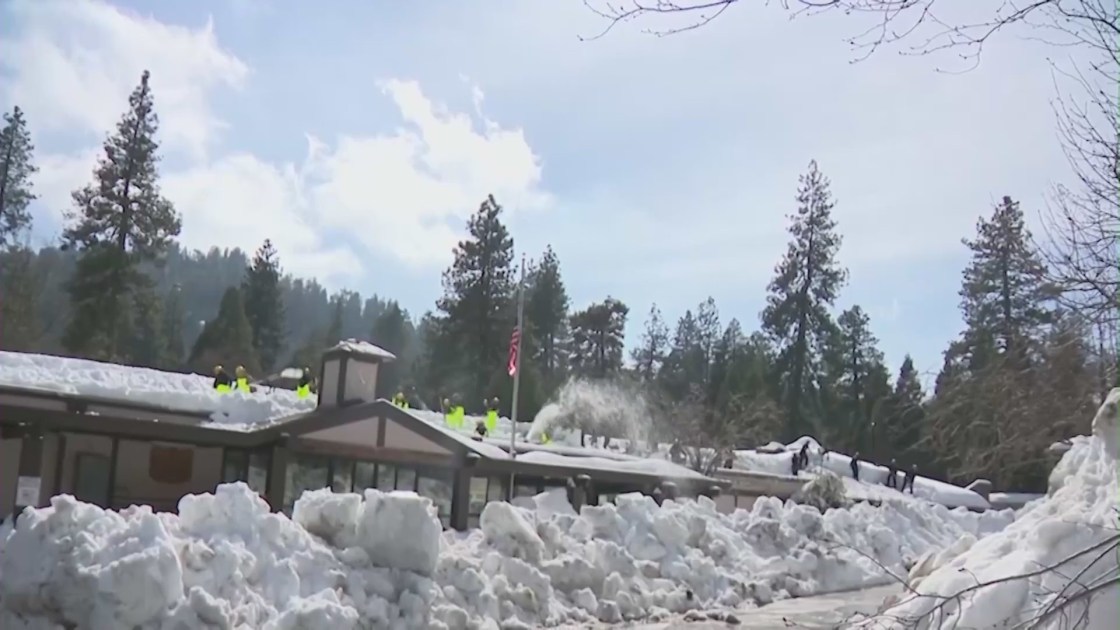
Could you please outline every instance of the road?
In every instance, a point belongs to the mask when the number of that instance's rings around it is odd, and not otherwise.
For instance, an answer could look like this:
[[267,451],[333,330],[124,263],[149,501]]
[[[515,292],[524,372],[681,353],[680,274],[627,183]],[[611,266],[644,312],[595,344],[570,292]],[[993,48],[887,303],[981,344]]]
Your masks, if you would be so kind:
[[820,630],[836,628],[851,615],[857,613],[871,614],[876,612],[886,597],[900,592],[897,584],[858,591],[785,600],[758,608],[739,611],[734,613],[741,623],[737,626],[730,626],[726,623],[713,621],[693,622],[684,621],[683,617],[664,623],[626,626],[634,630],[670,630],[674,629],[703,630],[725,629],[733,627],[752,630],[795,628],[809,630]]

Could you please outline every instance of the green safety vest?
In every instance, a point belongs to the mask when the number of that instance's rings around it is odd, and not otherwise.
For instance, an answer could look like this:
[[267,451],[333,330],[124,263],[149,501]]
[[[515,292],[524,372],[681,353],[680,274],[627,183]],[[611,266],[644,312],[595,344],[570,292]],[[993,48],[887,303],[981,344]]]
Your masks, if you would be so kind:
[[446,420],[449,427],[457,429],[462,429],[465,417],[465,409],[460,405],[451,407],[451,408],[446,415]]
[[493,409],[488,411],[485,420],[485,425],[489,433],[492,433],[496,430],[498,422],[498,411]]
[[540,438],[540,443],[544,445],[550,444],[551,440],[548,434],[543,432],[542,431]]
[[296,393],[299,398],[305,398],[309,396],[311,392],[310,384],[305,385],[301,385],[297,386]]
[[240,391],[245,392],[250,392],[250,388],[248,378],[243,377],[237,379],[237,387]]
[[406,398],[402,396],[394,396],[393,400],[393,404],[399,407],[407,410],[410,406]]
[[220,384],[215,386],[215,390],[219,393],[230,393],[232,390],[231,386],[227,384]]

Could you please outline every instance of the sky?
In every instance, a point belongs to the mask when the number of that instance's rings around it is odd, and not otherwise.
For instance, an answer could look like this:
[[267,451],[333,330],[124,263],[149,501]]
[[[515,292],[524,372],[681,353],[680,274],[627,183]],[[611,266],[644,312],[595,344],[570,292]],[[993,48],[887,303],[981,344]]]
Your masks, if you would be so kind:
[[285,270],[327,285],[394,298],[416,316],[432,308],[467,218],[491,192],[503,206],[518,255],[537,256],[549,244],[557,251],[574,309],[613,295],[631,307],[627,341],[636,343],[652,302],[671,323],[711,295],[726,321],[737,317],[748,332],[757,328],[768,282],[787,245],[787,215],[794,211],[798,178],[814,158],[831,182],[842,243],[839,258],[850,274],[836,310],[858,303],[866,310],[892,371],[909,352],[928,379],[939,369],[943,348],[962,329],[957,294],[968,253],[961,241],[1004,194],[1019,200],[1034,224],[1054,184],[1070,179],[1053,124],[1053,50],[1011,34],[991,42],[976,69],[966,72],[955,51],[920,57],[887,48],[858,63],[846,40],[869,25],[856,17],[833,14],[793,18],[774,3],[743,1],[706,27],[668,37],[651,36],[638,24],[622,25],[601,39],[582,41],[605,24],[580,2],[434,1],[425,3],[269,0],[0,0],[0,108],[24,108],[36,147],[34,245],[56,240],[72,190],[88,183],[102,141],[126,108],[128,95],[148,68],[160,122],[162,190],[183,215],[182,243],[189,248],[240,247],[252,252],[267,237],[277,244]]

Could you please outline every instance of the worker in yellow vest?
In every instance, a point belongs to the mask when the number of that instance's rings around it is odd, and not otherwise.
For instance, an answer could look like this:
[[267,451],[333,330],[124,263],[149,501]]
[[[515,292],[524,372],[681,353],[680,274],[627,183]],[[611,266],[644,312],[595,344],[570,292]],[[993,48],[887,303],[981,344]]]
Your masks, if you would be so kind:
[[245,393],[250,393],[249,379],[249,375],[244,367],[239,365],[235,370],[236,380],[236,385],[238,390]]
[[409,403],[403,391],[399,391],[392,397],[392,403],[400,408],[405,409],[409,409]]
[[487,410],[485,418],[485,423],[488,433],[493,434],[497,429],[499,414],[498,410],[499,404],[499,400],[497,396],[488,401],[483,400]]
[[218,393],[228,393],[232,391],[232,380],[228,374],[224,369],[222,365],[216,365],[213,370],[214,374],[213,387]]
[[443,401],[445,420],[450,429],[462,429],[465,418],[465,410],[463,406],[457,402],[453,403],[451,399],[445,398]]
[[547,432],[542,431],[540,435],[540,444],[547,445],[551,443],[551,439]]
[[304,367],[300,378],[297,384],[296,393],[299,398],[306,398],[310,396],[312,383],[313,379],[311,369],[308,367]]

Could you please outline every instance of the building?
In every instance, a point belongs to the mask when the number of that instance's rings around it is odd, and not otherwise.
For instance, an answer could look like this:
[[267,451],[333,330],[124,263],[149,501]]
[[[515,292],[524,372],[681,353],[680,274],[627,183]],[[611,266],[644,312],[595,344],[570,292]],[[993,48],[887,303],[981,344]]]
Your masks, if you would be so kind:
[[[372,344],[349,340],[326,351],[321,360],[317,401],[297,400],[293,392],[268,388],[252,394],[216,394],[207,378],[38,355],[0,352],[0,519],[27,506],[45,506],[51,497],[63,493],[112,509],[145,503],[157,510],[174,511],[182,495],[212,491],[222,482],[243,481],[262,495],[276,511],[288,511],[304,490],[329,487],[340,493],[368,488],[412,490],[432,499],[445,526],[461,530],[475,525],[486,502],[507,499],[512,479],[513,496],[531,495],[551,487],[566,487],[574,506],[605,501],[619,493],[639,491],[656,496],[717,496],[729,484],[666,461],[571,447],[518,444],[514,458],[502,440],[478,440],[375,397],[378,369],[396,357]],[[239,421],[239,408],[277,410],[284,413]],[[68,382],[53,372],[73,371]],[[48,367],[32,369],[36,361]]]

